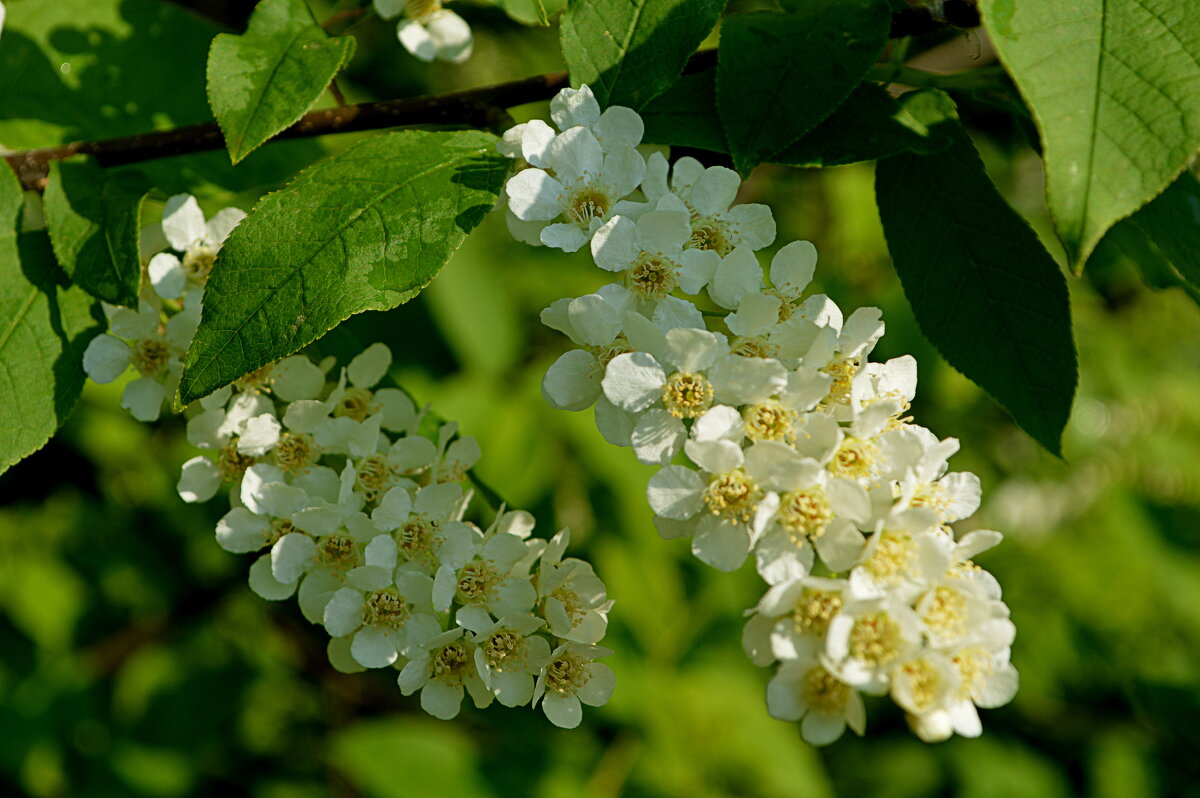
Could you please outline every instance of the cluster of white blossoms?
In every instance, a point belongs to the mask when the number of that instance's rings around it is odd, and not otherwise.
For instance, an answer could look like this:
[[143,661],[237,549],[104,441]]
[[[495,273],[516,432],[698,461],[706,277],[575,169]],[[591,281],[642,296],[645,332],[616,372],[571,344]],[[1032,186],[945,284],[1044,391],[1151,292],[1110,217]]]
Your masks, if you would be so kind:
[[207,220],[194,197],[183,194],[170,197],[164,207],[162,223],[142,230],[141,243],[145,272],[137,310],[102,303],[109,329],[92,340],[84,352],[83,363],[87,376],[97,383],[110,383],[131,368],[140,375],[125,386],[121,405],[140,421],[155,421],[174,395],[182,369],[182,359],[198,327],[204,286],[220,248],[234,227],[247,215],[238,208],[226,208]]
[[[568,729],[580,724],[583,704],[597,706],[607,702],[615,686],[612,670],[595,659],[612,653],[597,644],[606,632],[611,600],[588,562],[563,556],[570,540],[565,529],[549,541],[531,536],[534,520],[528,512],[500,510],[486,531],[462,519],[472,494],[463,482],[481,454],[474,438],[458,436],[455,423],[437,425],[399,389],[379,386],[393,359],[387,347],[376,343],[354,358],[335,380],[327,377],[333,362],[318,365],[302,355],[285,358],[205,398],[187,426],[188,441],[212,454],[193,457],[183,467],[177,490],[186,502],[207,501],[228,484],[231,509],[217,525],[215,538],[224,549],[238,553],[262,552],[249,569],[249,586],[266,600],[282,600],[296,595],[303,615],[329,632],[328,657],[340,672],[394,667],[403,695],[420,691],[420,705],[431,715],[448,720],[458,714],[465,691],[481,709],[496,701],[511,707],[539,703],[550,722]],[[420,433],[423,422],[437,429],[427,438]]]
[[460,64],[469,58],[473,49],[473,39],[471,30],[467,22],[454,12],[443,7],[443,0],[373,0],[374,9],[385,20],[403,15],[397,27],[397,37],[408,52],[420,60],[428,62],[437,60]]
[[818,257],[809,241],[791,242],[774,253],[766,278],[755,251],[773,244],[777,230],[768,206],[734,203],[742,181],[729,169],[681,157],[671,168],[662,154],[640,155],[641,119],[628,108],[600,109],[587,86],[562,92],[550,104],[557,131],[537,120],[506,132],[500,151],[528,162],[506,185],[510,229],[518,239],[572,251],[588,246],[597,266],[621,278],[585,296],[558,300],[542,313],[543,321],[577,345],[554,362],[543,380],[543,395],[553,407],[577,411],[594,406],[597,426],[608,442],[632,448],[640,462],[660,465],[646,492],[663,538],[690,538],[693,554],[718,570],[733,571],[750,556],[769,589],[749,615],[742,643],[752,660],[761,667],[779,663],[767,691],[768,711],[777,718],[800,721],[803,738],[815,744],[832,743],[848,726],[861,735],[866,721],[861,694],[892,696],[922,740],[981,733],[977,708],[1004,705],[1015,693],[1018,675],[1008,660],[1015,632],[997,582],[970,559],[1001,540],[999,532],[975,531],[957,538],[950,524],[971,515],[980,504],[980,481],[971,473],[947,473],[947,460],[958,448],[957,440],[941,440],[906,416],[916,388],[916,362],[908,356],[873,364],[867,358],[884,330],[879,309],[862,308],[847,316],[825,295],[804,296]]

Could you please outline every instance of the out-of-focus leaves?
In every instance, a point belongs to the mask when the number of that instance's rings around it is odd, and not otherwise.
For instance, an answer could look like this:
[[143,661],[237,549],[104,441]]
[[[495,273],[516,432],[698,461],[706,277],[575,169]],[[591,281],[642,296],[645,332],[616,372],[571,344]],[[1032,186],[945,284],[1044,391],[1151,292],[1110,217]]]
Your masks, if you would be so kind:
[[224,135],[231,161],[236,164],[257,147],[298,120],[321,95],[334,77],[352,56],[355,46],[354,37],[330,37],[318,23],[304,0],[266,0],[255,7],[245,35],[218,34],[212,42],[207,64],[207,93],[216,119]]
[[370,798],[422,798],[433,795],[445,795],[460,798],[485,798],[492,795],[478,768],[477,755],[459,729],[431,720],[396,720],[365,721],[342,730],[332,739],[329,760]]

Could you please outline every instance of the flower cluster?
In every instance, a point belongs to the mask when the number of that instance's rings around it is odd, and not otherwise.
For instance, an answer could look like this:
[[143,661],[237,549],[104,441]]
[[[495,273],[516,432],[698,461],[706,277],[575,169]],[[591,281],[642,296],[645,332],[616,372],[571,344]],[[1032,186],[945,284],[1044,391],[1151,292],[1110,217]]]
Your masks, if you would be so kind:
[[443,0],[373,0],[374,10],[384,19],[391,19],[403,15],[397,27],[397,37],[408,52],[420,60],[428,62],[437,60],[460,64],[469,58],[473,49],[473,39],[471,29],[465,20],[454,12],[443,8]]
[[86,374],[97,383],[110,383],[132,367],[140,376],[125,386],[121,405],[140,421],[155,421],[174,394],[182,369],[182,359],[199,324],[203,288],[221,245],[246,214],[237,208],[226,208],[207,221],[193,196],[176,194],[166,201],[161,227],[155,226],[142,231],[143,262],[146,268],[137,310],[103,304],[109,328],[90,342],[82,358]]
[[659,465],[646,494],[663,538],[690,538],[693,554],[718,570],[733,571],[751,555],[769,590],[750,614],[743,640],[748,654],[760,666],[780,663],[767,691],[768,710],[780,719],[801,720],[804,739],[819,745],[836,740],[848,725],[861,735],[866,719],[860,693],[891,696],[926,741],[981,733],[977,709],[1010,701],[1018,682],[1008,657],[1015,632],[996,581],[970,559],[1000,541],[999,533],[978,530],[957,539],[951,524],[972,514],[980,503],[980,481],[971,473],[946,473],[958,441],[940,439],[906,415],[916,387],[916,362],[908,356],[873,364],[867,358],[884,331],[879,309],[862,308],[846,317],[826,295],[804,296],[818,258],[812,243],[797,240],[777,250],[765,275],[756,253],[776,239],[774,218],[766,205],[734,204],[741,182],[734,171],[683,157],[670,166],[662,154],[640,155],[641,119],[628,108],[600,108],[587,87],[562,92],[550,105],[559,132],[535,120],[507,132],[499,150],[530,163],[506,184],[510,228],[519,239],[572,251],[588,246],[597,266],[621,277],[588,295],[558,300],[543,312],[542,321],[577,344],[549,368],[542,391],[551,406],[576,411],[594,406],[597,426],[608,442],[632,448],[640,462]]
[[[343,672],[390,667],[398,670],[398,685],[405,695],[420,691],[420,705],[431,715],[448,720],[458,714],[465,690],[477,706],[538,704],[554,724],[571,729],[580,723],[583,705],[606,703],[615,685],[611,669],[595,660],[611,652],[597,644],[605,634],[611,602],[589,563],[564,556],[570,537],[565,529],[548,542],[530,535],[535,521],[526,511],[500,512],[486,531],[463,519],[472,492],[463,483],[481,453],[473,437],[458,437],[455,423],[436,425],[401,390],[379,386],[393,358],[386,345],[374,344],[352,360],[335,381],[326,377],[333,363],[316,364],[303,355],[285,358],[204,399],[186,427],[189,442],[212,453],[185,462],[177,489],[185,502],[205,501],[229,484],[231,510],[217,523],[216,538],[221,547],[236,553],[262,552],[249,569],[249,586],[264,599],[281,600],[296,595],[303,615],[329,632],[328,657]],[[437,428],[430,438],[421,434],[422,425]]]

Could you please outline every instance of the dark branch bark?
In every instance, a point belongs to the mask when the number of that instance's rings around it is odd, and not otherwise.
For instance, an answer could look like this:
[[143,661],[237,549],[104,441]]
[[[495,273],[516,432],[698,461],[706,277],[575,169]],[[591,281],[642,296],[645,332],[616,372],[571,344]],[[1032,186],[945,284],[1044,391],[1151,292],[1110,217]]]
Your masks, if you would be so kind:
[[[431,96],[348,105],[309,113],[270,141],[405,126],[447,126],[493,128],[502,120],[506,108],[548,99],[568,84],[567,72],[552,72],[503,84]],[[101,166],[116,166],[159,158],[224,148],[225,142],[215,121],[167,130],[96,141],[73,142],[60,146],[16,152],[3,156],[27,190],[43,190],[50,162],[78,155],[92,155]],[[927,7],[914,7],[894,14],[890,36],[894,38],[923,33],[950,26],[963,27],[979,18],[975,0],[945,0],[942,16],[934,17]],[[695,53],[686,65],[685,73],[692,73],[715,67],[718,52],[714,49]]]

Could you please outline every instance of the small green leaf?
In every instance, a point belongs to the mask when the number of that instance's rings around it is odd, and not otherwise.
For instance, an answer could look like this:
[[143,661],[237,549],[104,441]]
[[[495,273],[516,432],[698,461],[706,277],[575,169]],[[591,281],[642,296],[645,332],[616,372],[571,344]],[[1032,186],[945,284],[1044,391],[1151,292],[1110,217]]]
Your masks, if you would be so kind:
[[561,45],[573,86],[588,83],[601,106],[622,105],[638,110],[675,83],[688,59],[714,27],[727,0],[572,0],[561,20]]
[[113,304],[136,307],[142,272],[139,249],[141,204],[148,189],[133,172],[110,177],[90,160],[51,162],[43,208],[55,255],[66,273],[76,285],[96,297]]
[[562,12],[567,7],[567,0],[498,0],[498,4],[503,8],[510,18],[527,25],[549,26],[552,18]]
[[510,163],[495,152],[496,137],[479,131],[443,132],[403,131],[378,135],[303,171],[288,188],[264,197],[224,244],[207,284],[201,323],[186,358],[180,389],[181,401],[185,404],[306,345],[352,315],[367,310],[387,310],[411,299],[433,278],[466,236],[494,205]]
[[922,331],[952,365],[996,399],[1025,431],[1053,454],[1061,454],[1061,436],[1071,408],[1077,380],[1077,367],[1065,278],[1028,224],[1008,205],[991,182],[966,133],[953,118],[933,126],[953,143],[948,150],[932,155],[902,154],[878,162],[875,190],[881,218],[895,266]]
[[207,86],[210,105],[225,137],[231,160],[236,163],[260,145],[298,120],[322,94],[333,78],[352,56],[355,48],[354,37],[329,37],[316,21],[305,0],[265,0],[254,9],[245,35],[219,34],[214,38],[208,57]]
[[69,285],[55,263],[49,239],[43,231],[17,233],[23,198],[17,179],[8,169],[0,169],[0,374],[5,375],[0,381],[0,473],[43,446],[70,414],[85,383],[81,357],[89,341],[102,331],[95,318],[96,302],[82,290]]
[[1175,0],[1041,0],[1037,2],[986,0],[982,4],[986,24],[1000,56],[1032,110],[1043,140],[1047,197],[1059,233],[1073,265],[1079,268],[1108,228],[1146,203],[1176,177],[1200,145],[1200,4]]
[[890,18],[888,7],[882,0],[810,0],[791,14],[756,13],[731,15],[723,22],[717,78],[717,105],[736,168],[744,174],[758,164],[770,160],[832,113],[852,92],[886,45]]

